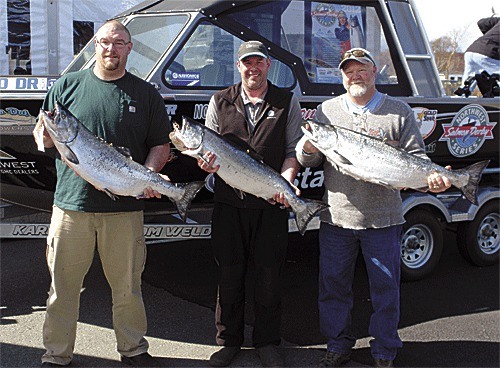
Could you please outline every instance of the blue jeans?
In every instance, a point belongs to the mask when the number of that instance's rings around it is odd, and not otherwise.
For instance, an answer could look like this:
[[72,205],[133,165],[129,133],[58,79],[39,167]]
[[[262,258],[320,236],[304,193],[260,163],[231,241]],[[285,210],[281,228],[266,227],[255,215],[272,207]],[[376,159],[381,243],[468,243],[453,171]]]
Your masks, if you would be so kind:
[[372,357],[393,360],[402,344],[397,331],[400,315],[400,245],[402,226],[398,225],[380,229],[367,229],[359,230],[345,229],[322,222],[319,232],[320,257],[319,264],[319,312],[321,333],[327,338],[327,351],[345,354],[349,353],[355,344],[356,339],[351,332],[351,313],[353,305],[353,280],[357,256],[360,247],[365,261],[368,275],[372,305],[374,311],[370,319],[369,334],[374,338],[370,342]]

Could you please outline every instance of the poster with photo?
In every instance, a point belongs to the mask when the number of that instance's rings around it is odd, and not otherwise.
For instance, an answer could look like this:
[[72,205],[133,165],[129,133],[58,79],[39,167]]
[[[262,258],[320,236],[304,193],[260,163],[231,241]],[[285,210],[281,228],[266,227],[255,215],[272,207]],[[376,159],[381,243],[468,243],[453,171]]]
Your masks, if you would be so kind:
[[342,54],[349,49],[356,47],[365,47],[365,33],[363,28],[362,15],[362,6],[345,5],[316,2],[312,2],[311,7],[312,29],[312,57],[310,61],[315,70],[315,81],[319,83],[341,83],[341,74],[338,66]]

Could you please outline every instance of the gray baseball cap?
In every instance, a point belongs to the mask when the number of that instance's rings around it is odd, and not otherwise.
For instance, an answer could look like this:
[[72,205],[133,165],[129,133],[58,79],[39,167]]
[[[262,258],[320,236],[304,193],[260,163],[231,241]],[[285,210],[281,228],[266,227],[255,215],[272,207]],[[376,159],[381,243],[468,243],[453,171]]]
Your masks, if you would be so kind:
[[362,48],[354,48],[345,52],[342,57],[338,67],[340,69],[342,69],[343,65],[349,61],[350,60],[354,60],[364,64],[373,63],[371,64],[376,65],[371,55],[370,56],[370,52]]

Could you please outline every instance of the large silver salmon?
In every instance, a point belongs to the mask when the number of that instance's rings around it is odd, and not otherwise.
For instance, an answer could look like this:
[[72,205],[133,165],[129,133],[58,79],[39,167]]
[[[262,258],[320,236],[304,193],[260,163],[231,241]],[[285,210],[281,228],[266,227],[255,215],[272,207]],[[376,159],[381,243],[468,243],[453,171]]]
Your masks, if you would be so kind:
[[60,104],[56,103],[53,116],[49,116],[45,111],[41,110],[40,115],[44,125],[53,141],[57,149],[66,162],[78,175],[98,189],[104,191],[114,200],[119,196],[131,196],[140,198],[145,188],[149,187],[166,196],[174,203],[181,218],[185,220],[187,212],[193,198],[204,184],[204,182],[180,183],[172,183],[144,166],[132,160],[126,149],[116,148],[108,144],[93,134],[72,115],[70,111]]
[[182,128],[174,123],[174,130],[171,134],[171,139],[175,146],[184,154],[196,158],[202,157],[207,152],[213,152],[216,156],[215,165],[221,165],[217,173],[228,185],[238,190],[268,200],[272,198],[277,193],[283,193],[294,213],[298,230],[303,236],[310,220],[320,211],[326,209],[328,205],[320,201],[300,198],[287,180],[276,171],[266,164],[253,158],[247,153],[217,133],[201,124],[187,117],[183,117]]
[[428,188],[427,177],[433,173],[437,173],[448,178],[453,186],[457,187],[470,202],[477,205],[477,188],[484,169],[489,164],[489,160],[478,162],[462,169],[449,170],[428,160],[409,153],[399,148],[394,147],[379,139],[338,126],[308,121],[301,126],[304,133],[313,145],[319,149],[324,155],[337,165],[341,172],[358,179],[396,189],[406,188],[421,189]]

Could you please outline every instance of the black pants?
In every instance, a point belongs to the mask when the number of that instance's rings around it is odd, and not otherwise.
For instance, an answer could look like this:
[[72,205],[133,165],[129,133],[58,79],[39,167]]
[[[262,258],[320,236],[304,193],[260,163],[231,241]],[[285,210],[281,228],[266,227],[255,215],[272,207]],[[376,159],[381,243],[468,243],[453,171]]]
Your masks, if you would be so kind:
[[253,267],[255,272],[254,293],[254,312],[255,318],[252,338],[253,346],[257,347],[280,343],[281,307],[281,274],[286,255],[288,240],[288,211],[275,207],[263,210],[251,209],[242,209],[220,203],[215,203],[212,219],[212,246],[219,273],[216,313],[217,344],[227,346],[242,346],[244,339],[244,327],[245,285],[247,270],[249,266]]

